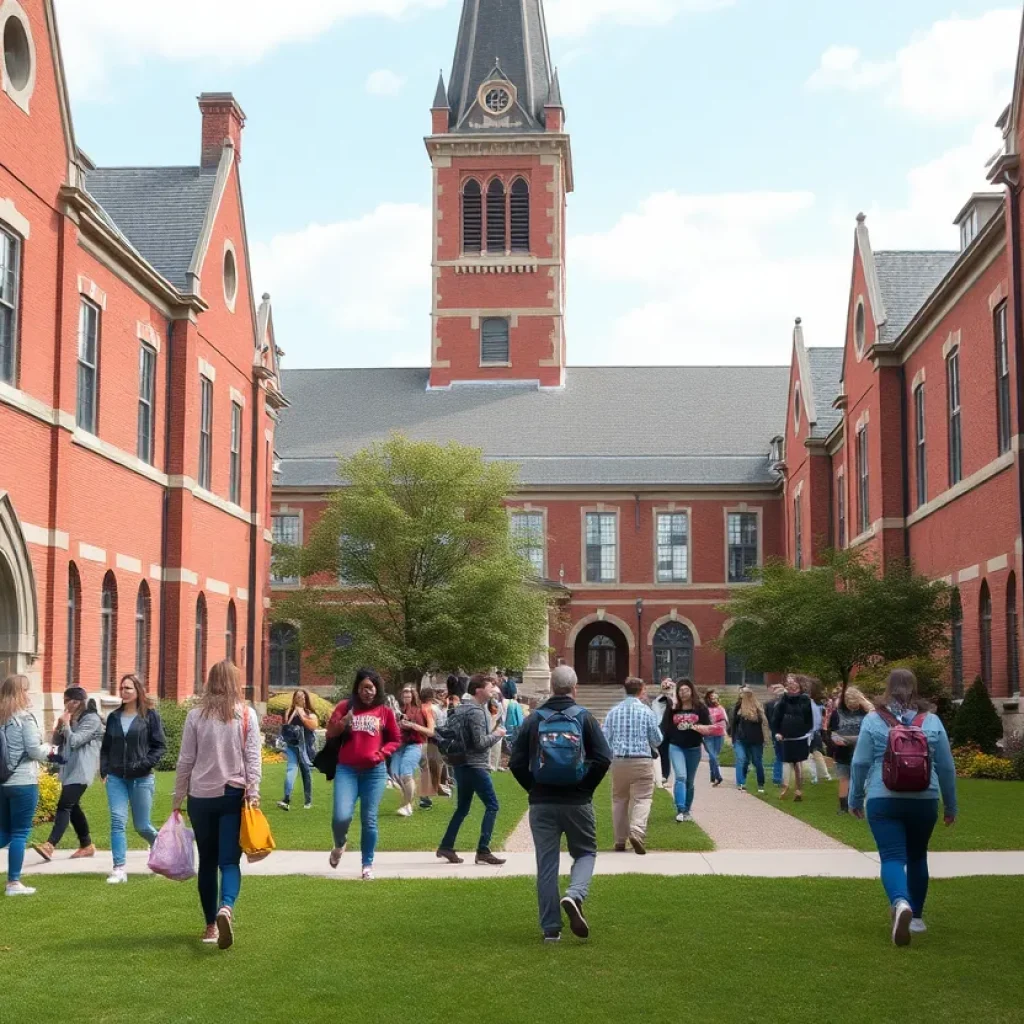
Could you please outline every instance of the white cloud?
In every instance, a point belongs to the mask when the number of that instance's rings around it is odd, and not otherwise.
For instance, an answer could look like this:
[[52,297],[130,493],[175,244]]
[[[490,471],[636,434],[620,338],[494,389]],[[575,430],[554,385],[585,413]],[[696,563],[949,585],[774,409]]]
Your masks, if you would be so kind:
[[367,78],[364,89],[371,95],[385,97],[395,96],[400,93],[407,80],[390,69],[380,69],[372,72]]
[[547,21],[552,34],[558,36],[580,36],[600,22],[607,22],[629,26],[667,24],[680,14],[707,12],[733,6],[738,0],[548,0],[546,7]]
[[278,334],[289,355],[288,366],[380,365],[401,353],[422,330],[422,347],[414,364],[424,365],[429,357],[430,263],[430,211],[422,205],[385,203],[358,219],[328,224],[315,224],[253,245],[251,254],[257,291],[268,290],[273,297]]
[[839,88],[849,90],[884,89],[887,103],[915,115],[937,120],[972,119],[994,121],[1008,100],[1015,63],[1021,16],[1020,8],[993,10],[971,19],[955,16],[934,23],[928,30],[916,36],[892,57],[871,60],[855,47],[829,46],[807,84],[812,89]]
[[349,18],[372,15],[397,18],[423,10],[443,7],[449,0],[291,0],[284,9],[277,0],[180,0],[172,4],[141,0],[57,0],[62,42],[69,74],[76,92],[94,92],[102,88],[112,65],[138,63],[149,57],[177,60],[205,59],[230,64],[255,62],[282,44],[308,40]]

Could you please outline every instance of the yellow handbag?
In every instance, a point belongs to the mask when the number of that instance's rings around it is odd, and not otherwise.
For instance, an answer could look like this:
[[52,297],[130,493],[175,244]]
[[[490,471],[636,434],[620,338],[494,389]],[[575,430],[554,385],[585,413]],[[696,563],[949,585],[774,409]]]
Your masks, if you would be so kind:
[[[239,844],[251,864],[264,860],[277,848],[271,832],[269,821],[260,809],[246,800],[242,810]],[[242,749],[243,771],[245,766],[245,753],[248,731],[248,707],[244,707],[242,723]]]

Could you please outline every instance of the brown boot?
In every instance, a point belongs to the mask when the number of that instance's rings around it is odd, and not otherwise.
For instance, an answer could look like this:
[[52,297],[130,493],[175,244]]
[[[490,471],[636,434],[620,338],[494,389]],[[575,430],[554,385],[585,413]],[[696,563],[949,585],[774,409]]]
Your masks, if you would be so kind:
[[436,858],[446,860],[452,864],[461,864],[465,862],[454,850],[443,848],[439,848],[436,853]]
[[88,846],[80,848],[71,855],[70,859],[84,859],[94,857],[96,853],[96,849],[93,844],[89,844]]
[[477,852],[475,860],[475,865],[503,866],[506,862],[504,859],[496,857],[490,850],[483,849]]
[[55,851],[54,846],[48,842],[41,844],[33,844],[32,849],[47,863],[51,862]]

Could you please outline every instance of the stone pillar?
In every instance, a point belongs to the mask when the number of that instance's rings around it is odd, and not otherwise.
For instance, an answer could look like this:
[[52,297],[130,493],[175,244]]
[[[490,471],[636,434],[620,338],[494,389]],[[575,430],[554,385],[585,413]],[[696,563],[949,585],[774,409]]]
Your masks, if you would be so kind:
[[549,620],[545,618],[540,645],[530,661],[523,674],[523,684],[522,689],[528,694],[541,694],[549,692],[551,675],[549,648]]

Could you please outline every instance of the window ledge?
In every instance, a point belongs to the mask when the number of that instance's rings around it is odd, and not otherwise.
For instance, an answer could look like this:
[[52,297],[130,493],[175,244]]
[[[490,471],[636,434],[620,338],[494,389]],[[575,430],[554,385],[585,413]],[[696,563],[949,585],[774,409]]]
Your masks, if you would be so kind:
[[509,256],[463,256],[455,265],[455,274],[532,274],[537,273],[539,264],[536,258],[525,253]]

